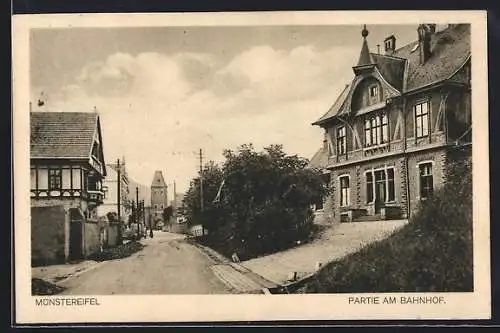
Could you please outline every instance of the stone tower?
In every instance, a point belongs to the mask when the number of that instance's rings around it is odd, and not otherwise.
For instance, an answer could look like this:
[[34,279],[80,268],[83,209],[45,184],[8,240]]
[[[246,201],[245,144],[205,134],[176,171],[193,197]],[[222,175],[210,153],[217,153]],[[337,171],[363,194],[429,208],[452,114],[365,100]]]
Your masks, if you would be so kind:
[[151,212],[155,222],[159,220],[163,221],[163,214],[162,216],[163,211],[168,205],[167,185],[164,179],[163,175],[161,171],[157,170],[154,174],[153,180],[151,184]]

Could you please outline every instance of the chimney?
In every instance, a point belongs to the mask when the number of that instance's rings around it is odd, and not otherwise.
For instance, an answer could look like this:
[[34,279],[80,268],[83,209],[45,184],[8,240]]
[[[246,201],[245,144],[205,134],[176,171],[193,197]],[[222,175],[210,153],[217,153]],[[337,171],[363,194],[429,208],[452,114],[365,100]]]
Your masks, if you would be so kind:
[[389,54],[387,55],[393,54],[396,48],[396,39],[394,35],[390,35],[389,37],[385,38],[384,42],[385,54]]
[[424,63],[428,60],[431,55],[430,40],[431,42],[432,28],[428,26],[430,25],[424,24],[420,24],[417,29],[418,35],[419,46],[420,64]]

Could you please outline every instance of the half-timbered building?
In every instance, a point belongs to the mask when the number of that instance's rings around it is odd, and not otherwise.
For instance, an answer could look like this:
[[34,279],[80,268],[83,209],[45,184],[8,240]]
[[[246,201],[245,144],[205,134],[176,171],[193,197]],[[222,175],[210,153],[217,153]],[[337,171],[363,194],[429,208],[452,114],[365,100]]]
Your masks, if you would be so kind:
[[[106,168],[103,151],[103,145],[99,115],[95,112],[59,112],[38,111],[30,113],[30,156],[32,224],[32,244],[33,256],[48,260],[77,259],[96,250],[99,246],[100,228],[98,221],[97,207],[102,204],[104,195],[102,182],[106,174]],[[53,207],[61,208],[61,213],[50,215]]]

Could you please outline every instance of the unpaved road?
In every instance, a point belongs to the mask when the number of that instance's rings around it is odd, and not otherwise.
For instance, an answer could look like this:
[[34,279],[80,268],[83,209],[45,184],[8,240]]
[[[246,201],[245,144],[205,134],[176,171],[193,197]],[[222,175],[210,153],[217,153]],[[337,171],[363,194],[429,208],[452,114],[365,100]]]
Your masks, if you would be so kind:
[[127,258],[106,262],[96,268],[64,281],[60,285],[67,288],[62,294],[70,295],[155,294],[226,294],[230,292],[227,286],[216,277],[210,268],[214,263],[210,258],[193,246],[183,240],[183,236],[164,232],[156,232],[153,239],[148,239],[141,241],[146,245],[144,249]]

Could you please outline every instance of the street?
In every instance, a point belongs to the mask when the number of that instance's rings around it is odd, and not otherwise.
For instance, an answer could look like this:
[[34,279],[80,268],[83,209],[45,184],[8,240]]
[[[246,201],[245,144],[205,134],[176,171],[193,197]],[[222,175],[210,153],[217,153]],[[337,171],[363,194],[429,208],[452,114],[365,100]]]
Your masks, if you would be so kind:
[[156,232],[153,239],[148,238],[141,241],[146,247],[142,250],[127,258],[105,262],[96,268],[65,280],[60,285],[67,288],[63,293],[69,295],[101,295],[124,294],[224,294],[231,293],[232,288],[221,281],[213,272],[212,268],[216,263],[196,247],[186,242],[183,235],[174,234],[165,232]]

